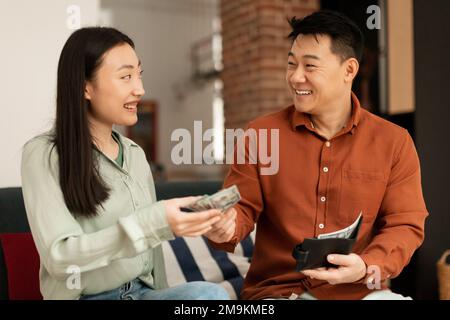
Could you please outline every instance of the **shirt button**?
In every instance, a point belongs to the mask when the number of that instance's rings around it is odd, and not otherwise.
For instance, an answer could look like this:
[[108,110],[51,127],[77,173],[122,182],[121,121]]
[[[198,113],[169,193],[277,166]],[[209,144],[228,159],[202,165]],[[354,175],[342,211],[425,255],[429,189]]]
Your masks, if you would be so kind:
[[331,143],[328,141],[326,141],[325,145],[327,146],[325,147],[330,147]]
[[320,223],[322,224],[319,224],[319,228],[322,229],[324,228],[324,224]]
[[323,170],[325,173],[329,171],[328,167],[323,167]]
[[321,202],[325,202],[326,201],[326,197],[324,196],[323,195],[320,199]]

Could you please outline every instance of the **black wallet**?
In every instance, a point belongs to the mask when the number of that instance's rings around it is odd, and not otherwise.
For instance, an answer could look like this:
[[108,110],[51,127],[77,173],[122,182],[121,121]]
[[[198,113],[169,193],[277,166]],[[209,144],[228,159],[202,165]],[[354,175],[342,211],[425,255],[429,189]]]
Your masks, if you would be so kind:
[[360,226],[362,222],[362,216],[361,216],[352,234],[347,238],[328,238],[324,239],[314,238],[307,238],[301,243],[296,245],[293,250],[292,255],[297,262],[296,267],[296,271],[311,269],[322,267],[336,267],[336,266],[328,262],[327,257],[330,254],[347,254],[351,253],[352,247],[357,238]]

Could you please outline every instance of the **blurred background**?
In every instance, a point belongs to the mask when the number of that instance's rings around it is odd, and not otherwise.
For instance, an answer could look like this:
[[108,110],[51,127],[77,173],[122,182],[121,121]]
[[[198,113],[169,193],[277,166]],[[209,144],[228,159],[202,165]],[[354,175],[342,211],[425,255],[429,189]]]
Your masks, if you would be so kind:
[[[359,25],[365,35],[366,47],[360,73],[354,84],[354,89],[366,109],[408,129],[415,141],[421,162],[424,195],[430,215],[427,221],[425,242],[399,278],[392,280],[392,289],[417,299],[438,299],[438,280],[435,264],[443,252],[450,247],[449,154],[450,89],[448,78],[450,71],[450,30],[448,20],[450,16],[450,2],[444,0],[166,0],[1,0],[0,5],[1,60],[0,144],[1,150],[0,187],[20,186],[20,167],[21,147],[29,138],[52,127],[55,113],[56,71],[60,52],[69,35],[77,28],[85,26],[113,26],[133,38],[144,69],[143,80],[146,94],[140,106],[138,124],[130,128],[116,127],[118,131],[132,138],[144,148],[156,180],[223,180],[228,166],[221,164],[226,156],[224,128],[241,128],[258,116],[284,108],[291,103],[285,84],[286,61],[290,43],[287,37],[289,30],[287,19],[293,16],[301,17],[320,9],[336,10],[345,13]],[[213,142],[205,141],[202,146],[212,145],[212,154],[202,158],[192,152],[191,164],[175,165],[171,159],[171,151],[178,141],[172,141],[171,136],[175,129],[184,128],[192,134],[192,151],[194,145],[194,121],[201,121],[203,131],[213,129]]]

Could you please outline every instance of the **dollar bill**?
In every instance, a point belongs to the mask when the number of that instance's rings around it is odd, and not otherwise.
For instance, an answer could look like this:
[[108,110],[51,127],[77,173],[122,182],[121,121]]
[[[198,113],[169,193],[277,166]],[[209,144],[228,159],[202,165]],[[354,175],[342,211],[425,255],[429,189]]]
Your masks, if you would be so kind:
[[323,234],[318,235],[318,239],[338,238],[349,239],[355,230],[359,225],[359,223],[362,217],[362,212],[360,212],[356,220],[349,226],[343,229],[334,232]]
[[210,199],[210,196],[204,196],[196,202],[197,206],[199,206],[202,210],[206,210],[213,209],[214,207]]
[[188,206],[186,207],[192,211],[203,211],[207,209],[202,205],[201,206],[200,201],[208,197],[208,195],[203,195],[201,199],[200,199]]
[[205,195],[201,198],[195,202],[181,209],[187,212],[195,212],[208,210],[213,209],[218,209],[223,212],[230,208],[240,201],[241,197],[236,185],[231,186],[231,187],[221,190],[216,193],[212,195]]
[[214,208],[219,208],[223,211],[225,211],[235,205],[241,198],[238,189],[236,185],[234,185],[226,189],[220,191],[215,194],[211,195],[209,199],[211,202]]

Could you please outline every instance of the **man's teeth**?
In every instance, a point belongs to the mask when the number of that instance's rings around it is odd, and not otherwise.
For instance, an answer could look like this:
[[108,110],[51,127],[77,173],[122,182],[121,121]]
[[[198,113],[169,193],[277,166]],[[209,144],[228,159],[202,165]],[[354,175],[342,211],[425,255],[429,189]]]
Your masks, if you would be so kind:
[[308,95],[312,94],[312,90],[295,90],[295,93],[298,95]]

